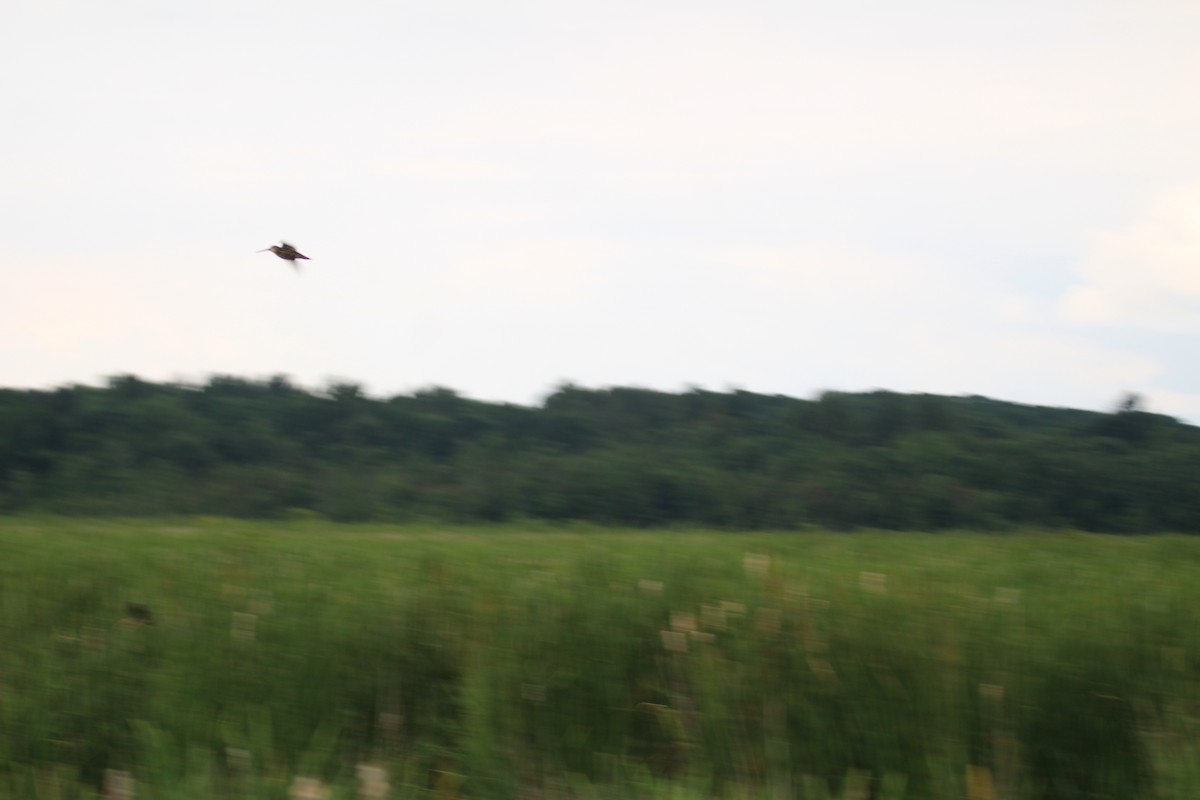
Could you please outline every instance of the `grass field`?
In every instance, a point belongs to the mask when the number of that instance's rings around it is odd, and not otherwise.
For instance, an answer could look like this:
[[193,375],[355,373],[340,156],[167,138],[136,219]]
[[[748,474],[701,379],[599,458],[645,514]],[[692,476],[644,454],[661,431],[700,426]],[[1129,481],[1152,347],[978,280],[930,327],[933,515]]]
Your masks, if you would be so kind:
[[800,797],[810,799],[1193,798],[1200,781],[1200,539],[1180,537],[1114,538],[1055,532],[1007,536],[896,534],[644,532],[534,526],[482,528],[351,526],[312,520],[263,524],[228,520],[136,521],[0,518],[0,798],[71,798],[124,795],[123,783],[135,783],[137,798],[601,798]]

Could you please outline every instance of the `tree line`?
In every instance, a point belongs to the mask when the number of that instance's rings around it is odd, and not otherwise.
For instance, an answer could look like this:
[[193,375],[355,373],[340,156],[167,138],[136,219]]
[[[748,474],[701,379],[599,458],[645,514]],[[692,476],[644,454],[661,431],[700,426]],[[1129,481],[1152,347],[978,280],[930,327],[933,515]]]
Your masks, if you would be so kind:
[[280,376],[260,381],[220,375],[201,385],[155,383],[118,375],[100,387],[74,385],[50,390],[0,390],[0,511],[103,515],[217,514],[250,517],[322,516],[341,521],[452,521],[575,520],[635,526],[697,525],[731,529],[872,528],[923,530],[963,528],[997,530],[1033,526],[1127,533],[1158,531],[1200,532],[1200,429],[1142,409],[1137,397],[1129,396],[1110,413],[1022,405],[975,396],[827,392],[812,400],[739,391],[662,392],[637,388],[558,387],[538,406],[483,402],[442,387],[375,399],[350,382],[311,392]]

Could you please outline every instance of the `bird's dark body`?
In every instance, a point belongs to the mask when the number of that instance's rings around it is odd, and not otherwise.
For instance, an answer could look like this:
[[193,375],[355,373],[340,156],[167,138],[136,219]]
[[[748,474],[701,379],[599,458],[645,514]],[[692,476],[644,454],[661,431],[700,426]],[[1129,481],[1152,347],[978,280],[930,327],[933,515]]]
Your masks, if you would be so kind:
[[295,267],[297,259],[310,260],[308,257],[302,254],[292,245],[285,242],[279,244],[258,252],[265,252],[269,250],[281,258],[287,260]]

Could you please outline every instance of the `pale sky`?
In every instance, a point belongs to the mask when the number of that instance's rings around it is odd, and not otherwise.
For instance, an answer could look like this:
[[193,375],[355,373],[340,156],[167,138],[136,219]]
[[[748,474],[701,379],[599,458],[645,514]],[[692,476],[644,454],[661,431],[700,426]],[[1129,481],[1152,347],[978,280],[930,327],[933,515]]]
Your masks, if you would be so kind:
[[[6,0],[0,47],[0,387],[49,387],[129,372],[150,380],[202,381],[215,372],[254,378],[284,373],[310,388],[348,379],[381,396],[439,384],[480,399],[536,403],[557,385],[732,388],[810,398],[825,389],[980,394],[1018,402],[1110,410],[1124,391],[1141,393],[1150,409],[1200,423],[1200,3],[1194,0],[820,1],[797,0],[327,2],[323,0]],[[264,248],[284,239],[310,257],[299,275]]]

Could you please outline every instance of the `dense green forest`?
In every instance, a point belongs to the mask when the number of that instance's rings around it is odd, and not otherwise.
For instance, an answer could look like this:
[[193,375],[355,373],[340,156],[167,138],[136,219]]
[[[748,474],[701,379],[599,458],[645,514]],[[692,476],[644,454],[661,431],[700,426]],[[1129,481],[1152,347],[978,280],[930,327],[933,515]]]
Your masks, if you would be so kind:
[[814,401],[736,391],[667,393],[636,388],[586,389],[565,384],[535,407],[477,401],[440,387],[379,400],[344,382],[314,393],[278,376],[265,381],[216,376],[203,385],[157,384],[122,375],[98,387],[0,391],[0,511],[96,515],[215,514],[262,518],[318,514],[337,520],[442,521],[579,520],[638,526],[699,525],[736,529],[823,527],[909,529],[1064,527],[1111,532],[1200,531],[1200,429],[1145,411],[1132,395],[1110,414],[1014,404],[980,397],[826,392]]

